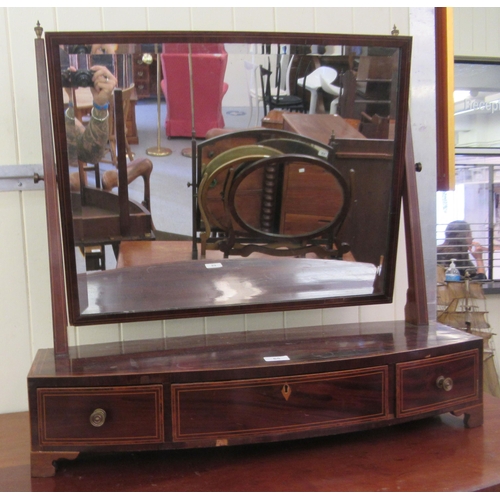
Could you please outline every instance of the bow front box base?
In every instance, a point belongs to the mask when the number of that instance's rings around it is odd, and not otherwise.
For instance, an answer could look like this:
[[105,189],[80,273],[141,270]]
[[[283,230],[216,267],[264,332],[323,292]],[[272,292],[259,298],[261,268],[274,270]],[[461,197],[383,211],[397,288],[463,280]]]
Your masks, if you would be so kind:
[[32,449],[32,477],[54,476],[57,459],[78,457],[79,452],[169,450],[175,458],[175,449],[238,445],[331,435],[391,425],[449,412],[463,418],[466,428],[483,425],[482,377],[482,339],[442,325],[417,326],[402,322],[383,322],[193,336],[181,336],[166,339],[83,346],[70,349],[69,356],[56,357],[51,348],[38,351],[28,378]]

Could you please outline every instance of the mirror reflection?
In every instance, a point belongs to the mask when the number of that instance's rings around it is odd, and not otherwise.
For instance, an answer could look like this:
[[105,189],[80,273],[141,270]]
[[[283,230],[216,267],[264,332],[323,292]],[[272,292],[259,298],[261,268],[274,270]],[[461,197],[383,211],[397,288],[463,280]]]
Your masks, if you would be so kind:
[[[390,291],[388,254],[395,237],[394,205],[395,173],[394,157],[401,73],[399,48],[380,46],[214,43],[104,44],[59,46],[61,97],[63,102],[75,269],[77,273],[79,314],[83,316],[208,308],[244,304],[286,304],[296,300],[375,296]],[[279,293],[269,291],[272,281],[282,288]]]

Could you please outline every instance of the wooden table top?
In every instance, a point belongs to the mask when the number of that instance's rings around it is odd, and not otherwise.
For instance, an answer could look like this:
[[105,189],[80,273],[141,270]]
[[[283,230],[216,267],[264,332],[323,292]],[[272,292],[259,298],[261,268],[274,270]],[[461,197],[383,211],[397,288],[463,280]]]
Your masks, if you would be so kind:
[[462,420],[449,414],[391,427],[336,436],[277,443],[216,448],[116,454],[81,454],[76,461],[61,461],[54,478],[30,478],[29,416],[27,412],[0,415],[0,491],[100,491],[227,492],[232,491],[309,492],[369,492],[373,491],[390,492],[427,491],[431,492],[500,491],[500,399],[485,395],[484,426],[471,429],[464,428]]
[[294,132],[304,136],[312,138],[327,145],[333,132],[336,138],[353,139],[366,139],[366,137],[353,127],[343,118],[337,115],[323,114],[283,113],[284,130]]

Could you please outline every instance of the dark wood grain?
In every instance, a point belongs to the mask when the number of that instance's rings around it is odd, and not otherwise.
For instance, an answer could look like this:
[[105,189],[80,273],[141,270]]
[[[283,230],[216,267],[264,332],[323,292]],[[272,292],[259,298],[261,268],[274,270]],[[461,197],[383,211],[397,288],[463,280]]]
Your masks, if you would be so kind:
[[[39,415],[39,428],[40,444],[44,446],[66,446],[78,442],[88,445],[101,445],[147,443],[163,443],[163,388],[159,385],[140,386],[97,388],[40,388],[37,392]],[[104,423],[98,427],[91,425],[90,417],[97,408],[106,412]]]
[[[396,368],[397,372],[397,409],[398,415],[416,414],[424,408],[434,408],[448,405],[452,402],[464,402],[475,401],[479,395],[480,385],[478,350],[440,357],[436,359],[398,364]],[[452,381],[453,387],[448,391],[438,386],[438,377],[445,377]]]
[[405,176],[403,192],[403,205],[405,225],[406,255],[408,278],[407,301],[405,305],[405,320],[415,324],[427,324],[429,320],[426,286],[424,268],[423,247],[420,220],[420,214],[416,174],[416,168],[410,122],[408,123],[405,162]]
[[57,191],[56,166],[53,147],[54,139],[52,128],[48,125],[51,121],[51,113],[44,40],[40,38],[35,40],[38,92],[40,115],[42,149],[47,217],[48,242],[50,259],[50,279],[52,299],[52,315],[54,348],[56,353],[60,355],[66,355],[68,350],[67,331],[68,320],[66,306],[66,286],[64,274],[64,264],[63,251],[60,234],[61,230],[61,222],[59,208],[59,201]]
[[[389,355],[396,356],[399,361],[406,357],[405,361],[417,360],[432,352],[441,355],[448,354],[456,343],[464,351],[477,344],[479,338],[443,325],[417,326],[399,321],[301,327],[252,331],[230,332],[206,335],[184,335],[189,332],[180,331],[177,335],[166,338],[86,345],[70,347],[68,363],[61,365],[54,357],[52,348],[38,350],[27,380],[43,378],[47,387],[57,385],[61,377],[66,385],[90,383],[82,375],[92,377],[96,375],[115,376],[137,373],[142,371],[160,373],[182,373],[194,370],[210,371],[217,374],[225,373],[224,380],[232,376],[232,371],[244,367],[249,376],[259,370],[266,369],[278,376],[289,370],[291,365],[312,363],[310,372],[316,371],[327,362],[338,362],[343,368],[347,362],[361,364],[360,357],[369,356],[372,364],[380,364],[382,359]],[[264,356],[287,355],[292,359],[288,362],[270,363],[265,361]],[[97,378],[91,385],[101,384]]]
[[177,384],[172,386],[173,441],[187,441],[195,439],[217,439],[227,441],[236,436],[250,436],[273,433],[276,438],[281,434],[299,430],[304,431],[354,423],[382,420],[388,418],[388,371],[387,366],[358,370],[348,370],[336,373],[238,381],[192,384]]

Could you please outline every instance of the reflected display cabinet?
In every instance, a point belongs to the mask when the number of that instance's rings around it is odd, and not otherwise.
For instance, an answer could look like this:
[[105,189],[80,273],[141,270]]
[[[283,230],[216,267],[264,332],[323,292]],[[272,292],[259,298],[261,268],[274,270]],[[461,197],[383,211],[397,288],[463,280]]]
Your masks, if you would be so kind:
[[[466,427],[482,425],[482,340],[444,325],[428,324],[414,162],[408,119],[411,37],[289,33],[153,32],[45,33],[37,26],[36,49],[41,120],[54,126],[41,128],[53,303],[54,348],[38,350],[28,377],[33,477],[54,476],[58,459],[75,459],[80,453],[170,450],[165,459],[175,460],[175,449],[238,445],[323,436],[381,427],[449,412],[463,417]],[[191,136],[170,144],[182,144],[192,158],[186,191],[187,231],[152,223],[157,213],[176,214],[170,196],[152,197],[151,188],[162,179],[160,160],[129,155],[126,133],[127,90],[134,86],[134,63],[156,60],[165,90],[174,77],[157,61],[174,61],[190,93]],[[67,327],[142,321],[386,304],[393,300],[399,216],[404,207],[409,285],[404,320],[196,335],[181,328],[168,338],[68,346]],[[197,116],[203,114],[197,87],[213,85],[212,78],[230,92],[278,117],[278,126],[220,126],[197,133]],[[117,80],[109,106],[95,103],[85,124],[73,116],[82,84],[69,85],[64,74],[90,71],[91,98],[100,92],[99,78]],[[105,132],[103,156],[90,161],[84,151],[99,126]],[[271,96],[260,83],[263,74],[280,76]],[[130,184],[142,176],[145,200],[135,200]],[[106,162],[107,155],[116,156],[115,164]]]

